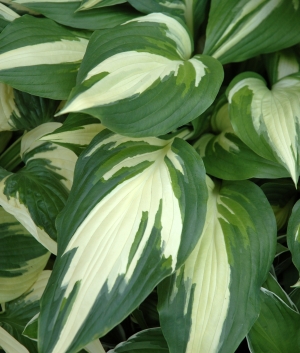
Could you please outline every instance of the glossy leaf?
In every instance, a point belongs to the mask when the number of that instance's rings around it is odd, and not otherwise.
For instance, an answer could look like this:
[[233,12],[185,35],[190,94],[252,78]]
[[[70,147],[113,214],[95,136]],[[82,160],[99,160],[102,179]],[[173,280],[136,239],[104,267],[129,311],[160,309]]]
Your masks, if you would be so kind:
[[93,34],[77,78],[77,84],[60,114],[71,112],[83,112],[98,118],[107,127],[115,132],[134,137],[163,135],[185,124],[194,119],[210,106],[218,91],[223,79],[222,67],[218,61],[208,56],[198,55],[191,58],[193,46],[190,36],[185,26],[180,22],[167,15],[157,13],[137,18],[113,29],[109,30],[98,31]]
[[73,181],[73,174],[77,157],[73,152],[68,149],[53,144],[49,142],[36,141],[42,136],[54,130],[62,124],[59,123],[47,123],[40,126],[26,134],[22,139],[21,150],[21,155],[26,166],[15,173],[0,173],[0,205],[8,212],[15,216],[16,218],[34,237],[52,253],[56,254],[57,250],[56,238],[57,238],[55,222],[57,216],[64,206],[68,195],[68,189],[70,189]]
[[131,353],[135,352],[152,353],[169,353],[168,346],[162,333],[160,328],[154,328],[142,331],[141,331],[136,334],[132,336],[125,342],[120,343],[113,349],[108,351],[108,353]]
[[81,29],[93,30],[109,28],[112,28],[133,18],[138,16],[138,13],[129,7],[121,5],[112,7],[113,9],[109,7],[98,9],[79,11],[81,0],[75,0],[72,1],[68,0],[63,1],[51,0],[53,1],[45,0],[15,0],[18,4],[22,4],[31,9],[39,12],[45,16],[63,25]]
[[2,303],[13,300],[21,295],[33,285],[41,271],[44,269],[48,260],[50,253],[32,237],[32,236],[15,218],[0,207],[0,303]]
[[37,18],[26,15],[15,20],[3,30],[0,36],[0,80],[5,83],[10,85],[15,88],[31,94],[53,99],[66,99],[75,83],[76,76],[79,64],[85,52],[88,40],[48,19],[42,18]]
[[[290,47],[300,42],[300,24],[299,20],[300,9],[298,0],[294,1],[272,0],[244,0],[240,1],[230,0],[212,0],[210,10],[208,23],[206,33],[206,41],[204,51],[205,54],[213,56],[223,63],[236,62],[242,61],[260,54],[269,53],[285,48]],[[278,32],[278,26],[279,22],[282,30]]]
[[207,173],[215,177],[225,180],[243,180],[251,178],[273,178],[288,177],[288,173],[283,167],[278,164],[261,157],[253,151],[239,139],[234,132],[229,118],[228,103],[226,98],[222,97],[215,102],[214,108],[211,114],[211,132],[202,135],[193,145],[196,150],[200,155],[203,160]]
[[194,250],[181,268],[174,274],[166,279],[158,286],[159,300],[159,311],[162,330],[170,349],[170,353],[195,353],[234,352],[237,348],[257,318],[260,310],[260,287],[266,278],[275,254],[276,240],[276,226],[273,214],[267,200],[258,186],[248,181],[215,183],[207,177],[207,184],[209,192],[208,206],[206,220],[202,235]]
[[149,294],[162,279],[170,274],[183,263],[195,245],[201,233],[205,217],[207,192],[205,182],[205,172],[201,159],[188,143],[177,137],[168,139],[148,138],[132,139],[103,130],[80,156],[76,166],[74,183],[65,208],[57,219],[58,235],[58,257],[48,286],[42,301],[39,331],[40,353],[76,352],[93,338],[103,336],[133,311]]
[[299,139],[300,95],[300,73],[285,77],[272,86],[271,90],[266,86],[266,82],[261,76],[254,73],[245,73],[238,76],[233,80],[228,89],[228,95],[230,119],[235,132],[247,146],[251,148],[254,152],[271,161],[276,162],[282,166],[287,170],[296,185],[299,175],[299,170],[300,152],[298,140]]

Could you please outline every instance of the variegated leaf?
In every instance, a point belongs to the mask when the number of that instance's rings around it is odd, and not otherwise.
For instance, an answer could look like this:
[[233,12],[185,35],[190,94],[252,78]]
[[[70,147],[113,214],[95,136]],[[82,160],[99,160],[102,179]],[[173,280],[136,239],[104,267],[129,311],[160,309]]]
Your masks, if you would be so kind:
[[[137,18],[113,29],[109,30],[98,31],[93,34],[77,78],[77,85],[73,90],[61,114],[69,112],[84,112],[100,119],[105,126],[115,132],[134,137],[163,135],[185,124],[194,119],[210,106],[218,91],[223,79],[223,71],[219,62],[211,57],[201,55],[197,55],[191,58],[193,46],[190,36],[185,26],[178,20],[161,13],[155,13],[146,16]],[[122,41],[119,37],[122,32]]]
[[125,3],[128,1],[126,0],[82,0],[81,3],[79,10],[87,10],[93,8],[98,8],[116,5],[119,4]]
[[167,344],[160,328],[152,328],[142,331],[141,331],[132,336],[125,342],[120,343],[113,349],[108,351],[108,353],[129,353],[133,352],[154,353],[169,353],[168,345]]
[[[300,23],[299,18],[300,10],[299,1],[269,0],[212,0],[210,10],[208,23],[206,33],[206,39],[204,53],[208,55],[212,55],[223,63],[236,62],[242,61],[260,54],[269,53],[285,48],[290,47],[300,42]],[[277,30],[279,22],[281,30]]]
[[2,31],[9,23],[13,21],[17,18],[20,17],[17,13],[8,7],[3,4],[0,4],[0,31]]
[[20,297],[12,301],[5,303],[3,312],[0,312],[0,326],[4,328],[8,332],[19,342],[23,345],[28,349],[30,353],[37,353],[37,346],[36,342],[30,339],[23,335],[23,331],[26,325],[33,317],[37,315],[40,309],[40,299],[43,293],[50,276],[51,271],[44,271],[39,274],[37,279],[33,285]]
[[218,178],[225,180],[243,180],[255,177],[258,178],[272,178],[289,177],[288,172],[280,165],[261,157],[253,151],[238,138],[234,132],[229,117],[227,98],[221,96],[216,102],[213,110],[211,114],[211,132],[202,135],[193,145],[196,150],[200,155],[203,160],[207,173]]
[[48,260],[50,253],[32,237],[32,235],[10,214],[0,207],[0,303],[10,301],[20,296],[33,285],[41,271],[43,270]]
[[60,123],[47,123],[40,126],[26,134],[22,139],[21,150],[21,156],[26,166],[16,173],[6,173],[2,172],[0,176],[0,205],[8,212],[15,216],[24,227],[43,245],[55,255],[57,251],[55,219],[64,206],[68,195],[68,189],[70,189],[73,181],[73,175],[77,157],[73,152],[66,148],[48,142],[36,141],[42,136],[53,131],[61,125]]
[[13,88],[11,86],[1,83],[0,84],[0,131],[5,131],[14,130],[14,126],[12,121],[12,117],[19,117],[20,115],[18,108],[16,105]]
[[170,274],[183,263],[195,245],[201,233],[205,217],[207,193],[205,182],[205,173],[202,161],[193,148],[181,138],[173,137],[169,139],[149,138],[130,139],[107,130],[103,130],[80,156],[76,165],[74,183],[66,205],[57,220],[58,234],[58,257],[48,286],[43,297],[39,327],[39,335],[40,353],[76,352],[92,339],[104,335],[133,311],[163,278]]
[[[292,258],[293,262],[297,269],[299,273],[299,278],[300,276],[300,200],[298,200],[294,206],[292,210],[292,213],[289,219],[287,231],[287,238],[288,246],[292,254]],[[300,288],[300,279],[296,285]]]
[[261,187],[267,198],[272,208],[275,215],[278,230],[281,230],[282,228],[286,228],[287,223],[291,214],[293,206],[298,198],[298,194],[292,181],[290,180],[277,180],[264,183]]
[[88,43],[87,39],[68,29],[57,24],[52,20],[25,15],[17,19],[7,26],[2,32],[0,36],[0,81],[10,85],[15,88],[28,93],[39,96],[59,100],[67,98],[72,88],[75,84],[76,74],[86,49]]
[[266,71],[267,69],[269,79],[272,84],[276,83],[278,81],[283,78],[292,74],[300,72],[300,46],[295,46],[297,47],[285,49],[274,53],[269,54],[264,56]]
[[14,338],[5,330],[0,326],[0,349],[3,348],[6,353],[30,353],[25,347]]
[[272,352],[273,353],[293,353],[300,350],[300,316],[297,309],[288,296],[279,285],[273,277],[274,284],[271,288],[277,292],[275,292],[263,287],[260,294],[262,303],[259,317],[251,329],[247,337],[249,348],[252,353]]
[[24,5],[29,8],[38,12],[62,25],[69,26],[75,28],[91,30],[103,29],[108,28],[112,28],[133,18],[138,16],[138,12],[131,8],[123,5],[114,6],[113,8],[107,7],[104,8],[81,11],[79,9],[81,2],[80,0],[63,0],[65,1],[57,0],[15,0],[14,2]]
[[78,155],[84,150],[96,135],[106,128],[100,123],[98,119],[92,117],[84,114],[78,113],[73,113],[75,114],[70,114],[61,127],[58,128],[52,132],[40,138],[40,140],[45,141],[50,141],[61,146],[68,148]]
[[163,333],[168,343],[171,353],[217,353],[234,352],[257,318],[260,310],[260,301],[259,297],[260,287],[266,278],[275,254],[276,240],[276,225],[274,216],[269,204],[259,187],[248,181],[215,183],[207,177],[207,184],[209,192],[207,215],[203,233],[196,247],[182,267],[177,272],[158,285],[160,321]]
[[183,19],[191,32],[198,35],[198,30],[205,17],[206,8],[207,0],[178,0],[174,1],[170,0],[149,0],[145,1],[135,0],[128,0],[128,2],[138,10],[142,12],[147,14],[155,12],[159,12],[168,13],[174,16],[177,16]]
[[267,86],[265,81],[261,76],[254,73],[244,73],[239,75],[233,80],[228,88],[228,95],[230,119],[235,132],[246,145],[259,155],[271,161],[279,163],[287,170],[296,185],[299,177],[300,157],[299,136],[300,132],[299,128],[300,116],[300,73],[288,76],[283,78],[272,86],[271,91]]

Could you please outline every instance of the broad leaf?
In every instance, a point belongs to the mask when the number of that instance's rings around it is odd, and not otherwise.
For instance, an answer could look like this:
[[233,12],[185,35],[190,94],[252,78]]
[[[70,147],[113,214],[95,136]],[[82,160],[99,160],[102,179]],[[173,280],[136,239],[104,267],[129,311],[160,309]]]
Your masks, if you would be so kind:
[[205,172],[201,159],[188,143],[177,137],[166,139],[150,138],[130,139],[103,129],[80,156],[76,165],[74,183],[65,208],[57,219],[58,235],[58,255],[52,275],[42,301],[39,331],[40,353],[76,352],[93,338],[103,336],[133,311],[163,278],[169,275],[183,263],[195,245],[201,233],[205,217],[207,193],[205,182]]
[[42,125],[26,134],[22,139],[21,154],[23,161],[27,165],[16,173],[0,173],[0,205],[8,212],[15,216],[24,227],[43,245],[50,251],[56,255],[57,249],[56,238],[57,238],[55,222],[57,216],[64,206],[68,195],[68,191],[71,187],[73,179],[73,174],[77,157],[73,152],[68,149],[53,144],[49,142],[36,141],[42,136],[54,130],[62,124],[57,123],[48,123]]
[[63,25],[81,29],[93,30],[111,28],[132,19],[138,15],[138,13],[129,7],[120,5],[112,8],[105,8],[81,11],[78,11],[80,6],[81,0],[68,0],[62,1],[52,0],[16,0],[17,4],[22,4],[31,9],[39,12],[45,16]]
[[300,160],[299,135],[300,107],[299,103],[300,99],[300,73],[285,77],[272,86],[271,91],[267,86],[265,81],[261,76],[254,73],[244,73],[236,77],[232,82],[228,88],[228,95],[230,119],[235,132],[247,146],[251,148],[257,154],[271,161],[276,162],[283,166],[289,173],[295,184],[297,184],[299,173]]
[[0,313],[0,326],[4,328],[8,332],[23,345],[28,349],[30,353],[37,353],[37,346],[36,342],[30,339],[23,335],[23,331],[26,325],[33,317],[37,315],[40,309],[40,299],[43,293],[49,278],[51,271],[42,271],[33,286],[28,289],[23,295],[15,300],[5,303],[5,311]]
[[171,17],[157,13],[135,19],[110,30],[96,31],[92,36],[88,48],[77,77],[77,85],[73,90],[61,114],[68,112],[84,112],[100,119],[104,125],[115,132],[134,137],[163,135],[193,120],[209,107],[216,95],[223,79],[222,67],[218,61],[208,56],[198,55],[191,58],[193,46],[189,33],[184,25]]
[[128,1],[126,0],[82,0],[81,3],[79,10],[85,10],[93,8],[99,8],[104,7],[111,6],[124,3]]
[[1,206],[0,208],[0,303],[10,301],[20,296],[33,285],[41,271],[43,270],[48,260],[50,253],[32,237],[30,233],[11,215],[5,211]]
[[159,12],[168,13],[174,16],[177,16],[181,18],[185,21],[190,31],[196,35],[199,28],[205,17],[205,12],[206,8],[207,0],[180,0],[176,1],[160,0],[149,0],[145,1],[135,0],[128,0],[128,2],[138,10],[142,12],[147,14],[155,12]]
[[15,339],[5,330],[0,326],[0,349],[2,348],[4,349],[6,353],[29,353],[29,351],[21,344]]
[[[285,48],[290,47],[300,42],[300,25],[299,18],[300,10],[299,1],[267,0],[212,0],[210,10],[206,34],[206,41],[204,51],[205,54],[213,56],[223,63],[236,62],[242,61],[260,54],[269,53]],[[277,31],[279,22],[281,30]]]
[[136,334],[132,336],[125,342],[120,343],[113,349],[108,351],[108,353],[132,353],[136,352],[136,353],[140,352],[147,353],[169,353],[168,345],[167,344],[160,328],[154,328],[141,331]]
[[[292,254],[292,260],[298,271],[300,277],[300,231],[299,233],[300,227],[300,200],[298,200],[296,204],[294,206],[292,210],[292,213],[289,219],[287,231],[287,238],[288,246]],[[297,284],[298,288],[300,286],[300,282],[298,282]]]
[[259,297],[260,287],[266,278],[275,254],[276,240],[276,226],[274,216],[268,202],[259,187],[248,181],[215,183],[207,177],[207,184],[209,192],[208,206],[206,220],[202,235],[196,247],[182,267],[174,274],[166,279],[158,286],[159,300],[159,311],[162,330],[170,349],[170,353],[224,353],[234,352],[257,318],[260,310],[260,301]]
[[73,113],[75,114],[70,114],[61,127],[58,128],[52,132],[40,138],[40,140],[45,141],[50,141],[61,146],[68,148],[78,155],[82,152],[97,134],[106,128],[100,123],[98,119],[92,117],[84,114],[78,113]]
[[[267,352],[278,353],[294,353],[300,350],[300,316],[293,306],[292,307],[277,294],[267,289],[263,288],[261,290],[261,297],[262,303],[259,317],[251,329],[247,337],[249,348],[252,353],[263,353]],[[281,288],[282,295],[287,296]]]
[[20,114],[17,106],[15,100],[14,91],[12,87],[8,85],[1,83],[0,84],[0,131],[6,131],[13,130],[14,126],[12,121],[12,117],[16,118],[20,117]]
[[81,60],[85,52],[88,40],[48,19],[42,18],[37,18],[27,15],[15,20],[3,30],[0,36],[0,81],[10,85],[15,88],[31,94],[53,99],[66,99],[75,83],[77,71]]
[[282,50],[275,53],[269,54],[264,56],[265,65],[268,75],[270,81],[273,85],[275,83],[284,77],[288,76],[292,74],[300,72],[300,46],[295,47]]
[[18,14],[6,6],[2,4],[0,4],[0,32],[11,22],[15,20],[16,18],[20,17]]
[[235,134],[229,118],[228,105],[227,99],[221,97],[216,102],[211,115],[211,132],[202,135],[200,139],[194,143],[194,147],[202,157],[207,173],[218,178],[225,180],[243,180],[255,177],[258,178],[274,178],[287,177],[288,173],[283,167],[278,164],[261,157],[244,144]]
[[277,229],[280,230],[285,227],[288,221],[292,211],[294,205],[299,196],[296,190],[294,185],[291,180],[275,180],[277,181],[268,182],[261,185],[261,188],[265,194],[272,208],[275,215],[277,225]]

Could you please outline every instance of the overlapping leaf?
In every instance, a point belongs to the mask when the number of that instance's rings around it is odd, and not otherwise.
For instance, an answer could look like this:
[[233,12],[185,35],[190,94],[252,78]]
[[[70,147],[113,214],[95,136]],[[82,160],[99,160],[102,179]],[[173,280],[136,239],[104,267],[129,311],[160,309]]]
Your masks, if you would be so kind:
[[20,297],[12,301],[5,303],[5,311],[0,313],[0,325],[18,341],[28,349],[30,353],[37,353],[37,346],[36,342],[23,335],[23,331],[26,325],[33,317],[37,315],[39,311],[39,307],[40,299],[42,295],[49,278],[51,271],[44,271],[39,274],[37,279],[33,285]]
[[29,353],[29,351],[20,343],[15,339],[5,330],[0,326],[0,348],[2,348],[4,349],[6,353]]
[[73,179],[73,174],[77,157],[73,152],[68,149],[53,144],[49,142],[36,141],[42,136],[54,130],[62,124],[58,123],[47,123],[40,126],[25,135],[22,140],[21,151],[22,158],[26,166],[16,173],[8,173],[2,170],[0,177],[0,205],[8,212],[15,216],[24,227],[40,242],[52,253],[56,253],[57,246],[56,241],[57,236],[56,232],[55,221],[58,214],[64,206],[68,195],[68,191],[71,187]]
[[[300,276],[300,231],[299,233],[300,227],[300,200],[298,200],[296,204],[294,206],[292,210],[292,213],[288,223],[287,236],[288,246],[292,254],[292,258],[293,262],[297,269],[299,273],[299,278]],[[300,286],[300,280],[297,284],[297,286]]]
[[88,42],[83,33],[81,37],[76,33],[57,24],[52,20],[25,15],[15,20],[3,30],[0,36],[0,81],[10,85],[15,88],[28,93],[39,96],[54,99],[66,99],[75,83],[77,71],[81,60],[85,52]]
[[260,314],[258,319],[251,329],[247,337],[250,350],[254,353],[270,352],[275,353],[293,353],[299,351],[300,347],[300,316],[298,310],[288,297],[288,296],[279,285],[274,278],[268,279],[274,283],[272,289],[277,291],[272,291],[268,288],[262,288],[260,294],[262,302]]
[[260,308],[259,294],[261,285],[265,280],[275,254],[276,238],[276,226],[274,216],[266,198],[258,187],[250,181],[214,183],[208,177],[207,182],[209,194],[207,215],[203,233],[196,247],[183,266],[174,274],[163,281],[159,286],[159,311],[162,330],[170,349],[170,353],[193,353],[234,352],[258,316]]
[[[300,12],[299,1],[269,0],[244,0],[240,1],[232,0],[212,0],[210,10],[208,23],[206,33],[206,41],[204,51],[205,54],[210,55],[220,60],[223,64],[231,62],[237,62],[242,61],[260,54],[269,53],[292,46],[300,42],[300,22],[298,21]],[[278,30],[278,23],[284,30]]]
[[226,97],[221,97],[215,103],[214,109],[211,115],[211,128],[212,132],[203,134],[199,140],[194,143],[194,147],[199,153],[203,160],[207,173],[224,180],[243,180],[255,177],[258,178],[274,178],[287,177],[288,173],[283,167],[278,164],[261,157],[253,151],[238,138],[234,132],[229,118],[228,103]]
[[75,152],[78,156],[82,152],[97,134],[106,128],[100,123],[98,119],[92,117],[84,114],[78,113],[73,113],[75,114],[70,114],[61,127],[46,135],[40,138],[40,140],[45,141],[50,141],[61,146],[68,148]]
[[145,1],[133,0],[127,0],[130,4],[140,11],[146,14],[156,12],[169,13],[174,16],[177,16],[183,19],[192,33],[198,34],[197,32],[200,26],[204,19],[207,0],[180,0],[176,1],[160,0],[149,0]]
[[82,0],[81,3],[80,10],[86,10],[92,8],[98,8],[120,4],[127,2],[127,0]]
[[228,96],[230,111],[230,119],[235,132],[246,145],[259,155],[271,161],[276,162],[283,166],[288,172],[296,185],[299,177],[300,153],[299,145],[300,93],[300,75],[299,73],[285,77],[273,85],[271,91],[267,86],[265,81],[261,76],[254,73],[245,73],[239,75],[233,80],[228,89]]
[[13,300],[23,294],[27,289],[33,285],[41,271],[43,270],[48,260],[50,253],[31,236],[28,232],[13,216],[9,214],[0,206],[0,302],[2,303]]
[[223,78],[222,67],[218,61],[205,55],[197,55],[192,58],[193,45],[189,34],[184,24],[164,14],[156,13],[135,19],[110,30],[96,31],[91,38],[88,48],[77,77],[77,86],[73,89],[65,107],[61,113],[72,112],[85,112],[100,119],[104,125],[115,132],[134,137],[163,135],[194,119],[210,106],[217,93]]
[[99,337],[105,334],[137,307],[161,280],[171,273],[183,263],[195,245],[201,233],[205,217],[207,192],[205,182],[205,173],[201,159],[190,145],[178,137],[168,139],[150,138],[130,139],[104,129],[80,156],[76,166],[74,184],[69,196],[66,206],[57,219],[59,250],[52,276],[42,301],[39,329],[40,353],[76,352],[92,338]]
[[14,91],[12,87],[8,85],[1,83],[0,84],[0,131],[8,131],[14,129],[12,118],[14,116],[19,118],[20,114],[15,102]]
[[149,329],[139,332],[132,336],[125,342],[120,343],[113,349],[107,352],[110,353],[129,353],[133,352],[154,353],[169,353],[168,345],[167,344],[160,328],[153,328]]
[[18,14],[6,6],[2,4],[0,4],[0,31],[2,31],[9,23],[13,21],[17,18],[20,17]]
[[62,1],[52,0],[15,0],[16,3],[24,5],[29,8],[38,12],[62,25],[68,26],[81,29],[94,30],[114,27],[120,24],[137,17],[138,13],[132,9],[126,6],[116,6],[112,9],[108,7],[82,11],[78,11],[81,3],[81,0],[68,0]]

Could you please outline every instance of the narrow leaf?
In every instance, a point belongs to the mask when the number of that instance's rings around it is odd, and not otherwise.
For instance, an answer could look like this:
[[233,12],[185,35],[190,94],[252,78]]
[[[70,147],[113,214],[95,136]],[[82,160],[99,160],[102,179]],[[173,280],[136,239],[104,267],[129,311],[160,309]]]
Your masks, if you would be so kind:
[[7,353],[29,353],[29,351],[15,339],[5,330],[1,327],[0,328],[0,348],[2,347],[5,351]]

